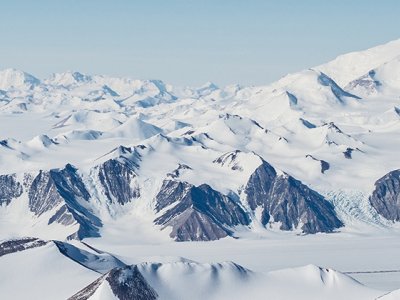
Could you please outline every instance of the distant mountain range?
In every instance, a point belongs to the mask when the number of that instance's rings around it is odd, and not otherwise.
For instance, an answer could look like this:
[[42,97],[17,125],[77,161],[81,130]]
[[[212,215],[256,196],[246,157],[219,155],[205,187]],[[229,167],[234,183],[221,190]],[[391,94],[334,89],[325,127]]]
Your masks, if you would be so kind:
[[[53,299],[56,292],[63,299],[201,299],[259,299],[262,294],[274,300],[280,291],[284,299],[293,299],[289,287],[304,286],[300,294],[306,299],[309,292],[327,299],[374,299],[384,293],[369,289],[345,275],[333,270],[311,266],[259,275],[234,263],[204,264],[188,261],[161,263],[125,264],[124,259],[97,249],[84,242],[89,238],[111,240],[116,236],[160,243],[258,238],[268,233],[300,235],[364,232],[374,228],[397,233],[400,217],[400,39],[365,51],[346,54],[326,64],[286,76],[271,85],[247,87],[232,85],[220,88],[211,82],[197,88],[172,86],[157,80],[140,80],[67,72],[42,80],[24,72],[12,69],[0,71],[0,242],[0,265],[19,274],[28,268],[22,279],[31,281],[29,296]],[[11,296],[15,280],[1,279],[0,289]],[[62,275],[70,278],[68,285],[57,284],[57,273],[62,269]],[[58,287],[43,293],[43,284]],[[396,291],[381,298],[396,297]],[[188,297],[187,286],[194,287]]]
[[[49,238],[68,238],[101,237],[102,227],[107,227],[110,219],[114,224],[122,216],[133,213],[155,230],[164,230],[175,240],[212,240],[229,236],[238,237],[236,231],[250,234],[255,226],[308,233],[340,231],[348,219],[357,218],[376,225],[399,220],[399,174],[395,170],[399,168],[400,88],[400,40],[364,51],[344,55],[324,65],[287,76],[268,86],[246,87],[235,85],[220,88],[210,82],[199,88],[175,88],[157,80],[135,80],[69,72],[53,75],[44,81],[18,70],[8,69],[0,72],[0,111],[2,125],[0,131],[0,201],[7,214],[1,217],[7,225],[0,231],[7,238],[7,226],[20,226],[20,234]],[[360,191],[364,209],[356,216],[350,211],[337,209],[332,194]],[[23,212],[24,217],[16,222],[15,217]],[[376,181],[387,173],[386,180]]]

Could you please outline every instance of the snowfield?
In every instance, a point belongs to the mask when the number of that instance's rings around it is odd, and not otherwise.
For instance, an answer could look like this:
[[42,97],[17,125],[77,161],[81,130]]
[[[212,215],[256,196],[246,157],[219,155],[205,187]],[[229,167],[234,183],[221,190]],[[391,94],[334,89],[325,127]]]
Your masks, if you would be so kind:
[[[400,226],[400,142],[400,39],[365,51],[345,54],[326,64],[288,75],[269,85],[244,87],[239,85],[219,87],[210,82],[200,87],[174,87],[159,80],[140,80],[66,72],[42,80],[22,71],[11,69],[0,71],[0,246],[0,291],[4,299],[125,299],[188,299],[273,299],[399,299],[400,263],[398,257]],[[35,243],[22,237],[36,237]]]

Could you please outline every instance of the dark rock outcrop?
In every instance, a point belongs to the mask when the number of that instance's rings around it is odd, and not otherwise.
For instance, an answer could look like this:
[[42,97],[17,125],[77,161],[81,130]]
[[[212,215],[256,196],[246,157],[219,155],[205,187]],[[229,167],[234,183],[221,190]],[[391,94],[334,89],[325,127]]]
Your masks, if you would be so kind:
[[321,173],[323,173],[324,175],[325,171],[326,171],[330,169],[330,165],[327,161],[323,160],[320,160],[321,166]]
[[0,244],[0,257],[5,255],[30,249],[43,246],[47,244],[49,242],[41,240],[37,238],[25,237],[27,238],[14,239],[5,241],[1,243]]
[[21,184],[17,181],[15,173],[11,175],[0,175],[0,204],[1,206],[4,202],[7,206],[11,201],[11,200],[20,196],[23,192],[23,188]]
[[324,174],[325,172],[326,171],[330,169],[330,165],[327,161],[318,159],[313,156],[308,154],[307,156],[306,154],[306,158],[310,158],[316,161],[320,162],[321,168],[321,173]]
[[113,294],[120,300],[154,300],[158,298],[158,294],[148,283],[136,266],[127,266],[122,268],[115,268],[92,283],[68,299],[69,300],[85,300],[90,298],[96,291],[104,281],[107,281]]
[[[239,203],[233,199],[214,190],[209,186],[205,184],[196,187],[186,182],[182,182],[170,180],[165,180],[161,189],[156,198],[156,211],[159,212],[165,208],[167,209],[162,215],[155,220],[156,224],[161,225],[165,227],[172,226],[171,237],[178,241],[203,241],[214,240],[228,236],[233,234],[232,227],[239,225],[248,225],[250,221],[248,216]],[[166,207],[173,206],[170,208]]]
[[139,164],[141,160],[141,154],[140,152],[147,148],[143,145],[140,145],[132,147],[126,147],[120,146],[114,149],[109,153],[104,156],[110,156],[112,157],[95,168],[95,174],[100,182],[102,192],[110,203],[118,203],[122,205],[127,203],[140,196],[140,190],[136,182],[137,173],[136,172],[139,168]]
[[280,230],[291,230],[300,227],[304,233],[330,232],[344,225],[337,217],[332,204],[324,199],[324,197],[292,177],[286,174],[278,176],[274,168],[264,161],[250,177],[246,186],[245,191],[248,203],[253,212],[258,207],[262,207],[261,221],[265,226],[271,219],[275,222],[281,222]]
[[138,186],[132,183],[137,176],[134,169],[135,167],[134,165],[122,162],[116,159],[110,159],[99,166],[98,172],[98,176],[101,184],[104,189],[104,193],[107,198],[111,203],[115,203],[124,204],[130,202],[131,200],[140,196],[140,192]]
[[345,90],[361,90],[365,92],[367,94],[372,94],[377,92],[382,85],[382,84],[376,77],[376,72],[375,70],[371,70],[366,74],[355,80],[349,83],[345,88]]
[[352,159],[352,151],[353,153],[354,149],[348,147],[346,150],[346,151],[343,152],[345,158],[348,159]]
[[39,174],[34,179],[29,190],[29,203],[31,211],[38,215],[50,210],[57,206],[66,199],[71,202],[76,200],[78,198],[88,201],[90,196],[76,170],[74,167],[68,164],[64,169],[55,169],[48,171],[39,171]]
[[385,218],[392,221],[400,221],[400,169],[390,172],[378,180],[377,180],[375,184],[375,188],[371,196],[369,197],[369,201],[378,213]]
[[243,168],[237,160],[238,155],[243,152],[239,151],[241,150],[234,150],[236,151],[228,152],[226,153],[214,160],[213,161],[213,162],[222,166],[226,166],[230,167],[230,169],[234,170],[243,171]]
[[167,176],[172,178],[175,179],[179,178],[182,172],[184,172],[186,170],[192,170],[192,168],[184,164],[179,164],[177,168],[173,171],[172,172],[167,174]]
[[48,222],[50,224],[56,222],[65,225],[72,225],[78,223],[79,227],[78,231],[68,237],[73,238],[81,239],[85,237],[99,237],[98,229],[102,224],[100,220],[81,203],[89,201],[90,195],[77,171],[73,166],[68,164],[64,169],[55,169],[48,171],[40,171],[38,175],[34,178],[30,186],[28,195],[29,197],[29,207],[32,212],[39,216],[48,211],[58,208],[54,215],[51,216]]

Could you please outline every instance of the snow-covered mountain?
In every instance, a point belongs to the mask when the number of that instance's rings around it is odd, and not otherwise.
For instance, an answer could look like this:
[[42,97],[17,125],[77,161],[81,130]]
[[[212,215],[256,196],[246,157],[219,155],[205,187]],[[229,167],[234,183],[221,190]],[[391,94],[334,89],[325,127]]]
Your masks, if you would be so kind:
[[[190,299],[243,299],[247,297],[254,299],[272,298],[277,299],[322,299],[373,299],[386,293],[366,287],[350,277],[332,269],[318,267],[313,265],[270,272],[255,272],[231,262],[215,263],[200,263],[182,258],[176,261],[150,262],[127,265],[112,255],[91,247],[83,243],[72,244],[58,241],[47,241],[34,238],[23,238],[0,242],[0,265],[5,272],[0,272],[2,296],[8,299],[23,299],[27,297],[45,299],[69,299],[73,300],[94,299],[112,300],[117,299],[186,299],[190,293]],[[17,287],[24,283],[24,288]]]
[[[367,51],[345,55],[325,65],[289,75],[267,86],[249,87],[231,86],[220,88],[210,82],[199,88],[176,88],[155,80],[144,81],[68,72],[53,75],[48,79],[40,81],[33,76],[10,68],[0,73],[2,93],[0,110],[2,117],[0,152],[1,184],[5,191],[1,201],[7,206],[6,223],[13,224],[13,215],[26,211],[27,218],[19,222],[21,234],[52,238],[101,236],[101,228],[127,214],[140,214],[154,228],[172,230],[170,236],[178,240],[214,239],[235,235],[236,228],[250,232],[259,225],[308,233],[335,231],[344,225],[349,216],[369,220],[372,216],[351,216],[352,212],[335,209],[329,196],[344,191],[364,193],[364,207],[370,206],[367,195],[372,194],[376,180],[399,166],[397,131],[400,125],[399,91],[399,58],[395,55],[400,43],[396,41]],[[216,201],[221,211],[210,212]],[[66,230],[51,229],[63,225]],[[346,69],[350,60],[353,70]]]
[[[136,242],[169,243],[173,241],[206,241],[222,239],[259,239],[269,235],[290,236],[323,233],[352,234],[380,232],[398,233],[400,214],[399,156],[400,142],[400,40],[370,49],[344,55],[326,64],[286,76],[270,85],[245,87],[237,85],[221,87],[208,83],[198,88],[175,87],[158,80],[140,80],[67,72],[42,80],[21,71],[10,69],[0,71],[0,237],[5,239],[32,236],[45,240],[79,240],[93,238],[106,241],[123,236],[135,237]],[[111,296],[108,277],[103,277],[90,285],[90,291],[100,289]],[[161,294],[156,285],[139,281],[151,297]],[[131,274],[142,274],[147,281],[146,272],[137,267],[127,267]]]
[[[190,299],[243,299],[247,298],[256,299],[264,299],[268,298],[277,299],[338,299],[350,297],[354,299],[372,299],[382,293],[367,288],[351,278],[332,269],[324,269],[311,265],[300,268],[281,270],[264,274],[258,274],[233,263],[205,264],[184,261],[172,263],[149,263],[113,269],[108,274],[104,275],[70,298],[70,300],[99,299],[141,299],[145,300],[168,299],[184,299],[188,297],[187,286],[191,287]],[[290,290],[290,286],[303,286],[300,298],[299,291]]]

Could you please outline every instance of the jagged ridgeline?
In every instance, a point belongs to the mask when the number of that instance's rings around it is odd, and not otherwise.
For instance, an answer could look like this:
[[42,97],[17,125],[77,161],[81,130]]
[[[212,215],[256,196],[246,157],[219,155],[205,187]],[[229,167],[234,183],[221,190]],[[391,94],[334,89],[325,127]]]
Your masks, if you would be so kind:
[[[9,299],[58,299],[79,300],[110,299],[131,300],[186,299],[189,295],[187,288],[191,287],[190,298],[195,300],[206,299],[218,300],[223,299],[245,299],[251,295],[251,299],[265,299],[267,294],[270,298],[284,295],[283,299],[290,299],[299,292],[289,288],[282,289],[282,287],[300,286],[310,290],[307,294],[314,298],[329,294],[330,299],[346,299],[350,295],[356,295],[363,299],[375,298],[385,293],[367,288],[347,275],[334,270],[310,265],[302,267],[266,272],[253,271],[233,262],[209,263],[201,263],[183,258],[178,261],[166,262],[145,262],[132,265],[123,262],[110,253],[104,252],[83,242],[63,242],[55,240],[45,240],[29,237],[0,241],[0,256],[3,266],[14,262],[12,272],[7,273],[7,279],[1,282],[3,291]],[[15,284],[26,278],[26,272],[35,284],[27,285],[22,289],[15,289],[15,285],[8,287],[9,277],[15,277]]]
[[[167,174],[161,186],[152,200],[153,205],[154,223],[160,230],[169,229],[170,237],[178,241],[206,241],[215,240],[229,236],[236,237],[236,229],[251,231],[254,222],[259,222],[267,228],[274,222],[278,223],[281,230],[298,230],[303,233],[332,232],[344,225],[336,215],[332,204],[319,194],[291,176],[282,172],[278,173],[271,165],[257,155],[233,151],[225,154],[213,162],[221,167],[229,167],[233,172],[244,173],[244,168],[240,166],[242,156],[250,156],[258,163],[240,190],[225,194],[216,190],[206,183],[197,186],[181,179],[184,173],[193,171],[190,166],[182,164]],[[139,171],[143,155],[148,155],[149,149],[144,145],[131,148],[120,147],[112,152],[114,156],[91,168],[89,172],[81,172],[69,163],[64,168],[20,174],[0,175],[1,190],[0,201],[5,205],[28,198],[28,209],[35,218],[44,219],[49,226],[56,223],[69,229],[68,239],[82,239],[88,237],[100,237],[103,223],[98,206],[127,208],[127,204],[142,200],[141,195],[145,187],[141,185]],[[259,217],[257,211],[261,212]]]
[[347,54],[326,64],[285,76],[276,82],[262,86],[229,85],[221,88],[210,82],[198,88],[174,87],[159,80],[137,80],[71,72],[55,74],[44,80],[14,69],[0,71],[0,114],[5,123],[0,125],[0,212],[4,235],[34,235],[42,238],[81,239],[122,233],[121,227],[134,236],[136,228],[144,228],[156,238],[180,241],[204,241],[262,235],[269,230],[292,231],[296,234],[331,233],[360,222],[375,226],[400,221],[398,171],[389,172],[400,165],[398,158],[400,121],[399,92],[400,40],[365,51]]

